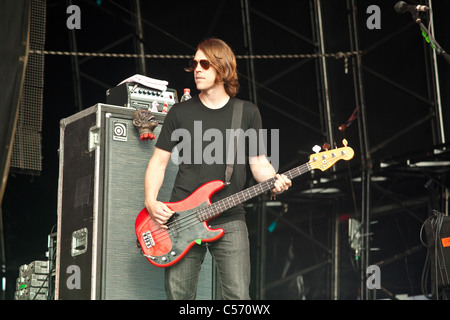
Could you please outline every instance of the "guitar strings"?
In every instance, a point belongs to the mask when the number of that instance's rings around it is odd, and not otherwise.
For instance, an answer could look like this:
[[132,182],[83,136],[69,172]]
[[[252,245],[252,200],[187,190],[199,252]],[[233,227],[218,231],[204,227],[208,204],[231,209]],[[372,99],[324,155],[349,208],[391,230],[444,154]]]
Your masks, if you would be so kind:
[[[162,241],[195,225],[199,222],[203,222],[217,216],[214,215],[205,219],[203,217],[208,211],[210,212],[218,211],[217,215],[226,210],[255,196],[264,192],[264,187],[268,190],[272,187],[276,178],[271,178],[259,184],[241,191],[234,195],[227,197],[209,205],[203,206],[192,212],[185,214],[166,224],[169,229],[159,228],[154,231],[152,236],[160,241]],[[238,202],[233,201],[232,198],[238,198]],[[162,232],[163,236],[159,236]]]
[[[192,212],[182,215],[174,220],[167,224],[168,229],[159,228],[153,233],[155,238],[161,233],[167,232],[168,233],[158,238],[161,242],[166,239],[172,235],[179,233],[195,225],[199,222],[203,222],[207,220],[211,219],[222,212],[232,207],[249,199],[250,190],[244,190],[242,190],[247,192],[241,192],[231,197],[237,197],[238,201],[237,203],[229,197],[223,199],[209,205],[203,206]],[[217,214],[212,216],[205,219],[203,218],[206,213],[211,213],[217,211]],[[270,184],[270,181],[265,181],[269,184]],[[257,195],[258,191],[254,194]],[[247,196],[244,194],[247,193]]]
[[[255,196],[265,191],[263,187],[264,183],[267,190],[273,187],[276,178],[274,177],[254,186],[241,191],[234,195],[228,197],[206,206],[204,206],[190,213],[183,215],[167,224],[168,228],[169,229],[159,228],[153,232],[154,239],[158,238],[159,241],[163,241],[173,235],[181,232],[193,226],[199,222],[204,222],[206,220],[202,220],[198,217],[205,211],[210,211],[215,209],[215,207],[223,208],[223,211],[247,200],[253,196],[248,197],[250,193],[259,187],[261,192],[256,192]],[[291,179],[308,171],[311,169],[309,163],[307,163],[283,173],[290,179]],[[239,199],[238,204],[233,201],[233,205],[228,204],[229,208],[224,202],[230,202],[231,198],[236,197],[238,198],[243,195],[243,199]],[[210,217],[208,218],[210,219],[216,216]],[[183,226],[179,224],[183,222]],[[247,192],[247,197],[244,196]],[[162,233],[161,237],[158,236]]]
[[[160,241],[163,241],[178,233],[179,233],[193,226],[199,222],[204,222],[199,217],[199,211],[213,210],[213,207],[223,207],[226,211],[227,206],[222,203],[229,202],[232,196],[219,200],[219,201],[203,207],[199,208],[199,209],[184,215],[171,222],[167,224],[168,228],[169,229],[159,228],[153,232],[154,242],[156,238]],[[245,195],[245,193],[249,194],[251,189],[251,192],[258,187],[261,188],[265,184],[268,191],[272,187],[276,179],[275,177],[265,181],[260,184],[254,186],[241,191],[235,195],[239,198],[239,195]],[[310,170],[311,169],[309,163],[307,163],[300,166],[290,170],[284,174],[290,179]],[[248,199],[244,196],[243,201],[238,202],[240,203]],[[180,225],[181,222],[184,225]],[[162,236],[159,235],[162,233]]]
[[[199,211],[212,210],[213,207],[219,206],[227,201],[230,201],[233,197],[241,195],[244,196],[243,200],[238,201],[241,203],[250,198],[245,197],[245,192],[247,192],[247,197],[250,190],[254,190],[258,187],[261,188],[265,183],[267,190],[273,188],[276,177],[274,177],[254,186],[241,191],[234,195],[225,198],[209,205],[201,207],[201,208],[185,215],[181,216],[179,220],[177,219],[168,224],[168,229],[160,228],[152,232],[155,241],[158,235],[158,242],[170,238],[174,233],[183,231],[198,223],[198,221],[203,222],[215,217],[215,216],[203,219],[199,215]],[[315,168],[311,167],[313,158],[308,162],[284,173],[289,179],[292,179]],[[316,158],[313,162],[320,162],[329,165],[327,168],[331,166],[342,157],[345,155],[345,151],[341,151],[341,155],[338,155],[334,152],[340,149],[336,149],[332,151],[333,162],[327,164],[326,157],[323,151],[317,155],[324,154],[322,157],[323,161]],[[187,224],[180,226],[182,220]],[[234,202],[233,205],[227,208],[230,208],[236,205]],[[159,239],[159,235],[164,232],[165,232]],[[178,225],[171,228],[169,228],[175,224]],[[265,192],[262,188],[260,193]],[[347,147],[346,142],[344,144],[346,149]],[[324,172],[324,167],[320,169]],[[224,205],[224,211],[227,207]]]
[[[198,221],[203,222],[211,219],[222,212],[266,191],[273,187],[276,178],[274,177],[254,186],[241,191],[234,195],[227,197],[209,205],[201,207],[190,213],[181,216],[175,220],[168,223],[167,226],[170,228],[166,229],[160,228],[154,232],[156,238],[160,232],[168,232],[158,239],[162,241],[166,239],[172,234],[176,234],[185,230],[196,224]],[[204,217],[205,214],[209,211],[210,213],[218,210],[216,215]],[[232,199],[237,198],[237,202]],[[183,225],[179,226],[181,222]]]
[[[171,222],[167,225],[169,229],[159,228],[153,232],[154,241],[163,241],[185,230],[186,230],[195,225],[199,222],[204,222],[199,217],[199,211],[212,210],[212,207],[226,207],[223,203],[230,200],[232,196],[230,196],[221,200],[217,202],[200,208],[190,213],[186,214],[182,216],[178,219]],[[291,179],[308,171],[311,169],[309,162],[305,164],[300,166],[292,169],[285,173],[286,176]],[[239,195],[245,195],[245,192],[250,193],[249,191],[257,188],[258,187],[262,188],[265,183],[268,191],[272,187],[276,179],[275,177],[262,182],[262,183],[241,191],[237,194],[235,196],[239,197]],[[242,202],[246,200],[245,196],[244,199]],[[180,225],[181,222],[184,225]]]
[[[232,198],[237,197],[239,198],[239,194],[244,196],[237,204],[233,202],[232,206],[228,206],[224,205],[222,211],[230,208],[251,198],[252,195],[245,197],[245,192],[246,193],[250,193],[250,191],[254,191],[255,189],[260,188],[261,190],[257,191],[254,196],[266,191],[273,187],[276,177],[274,177],[259,184],[241,191],[236,194],[223,199],[215,203],[202,207],[198,210],[184,216],[182,216],[179,220],[172,222],[175,223],[181,222],[181,220],[190,218],[191,214],[196,216],[194,217],[202,222],[208,219],[204,218],[203,220],[199,218],[199,211],[212,210],[212,206],[218,206],[220,207],[222,203],[227,201],[229,202]],[[311,170],[311,161],[290,170],[284,173],[290,180],[302,174]],[[345,153],[341,152],[340,156],[334,152],[338,150],[338,149],[334,150],[325,152],[328,153],[333,152],[333,158],[333,163],[339,160]],[[322,162],[318,158],[315,162]],[[264,190],[263,185],[265,184],[266,190]],[[323,160],[327,157],[322,157]],[[168,226],[169,226],[173,223],[169,223]],[[325,154],[323,152],[319,154]],[[330,167],[332,164],[330,162]]]

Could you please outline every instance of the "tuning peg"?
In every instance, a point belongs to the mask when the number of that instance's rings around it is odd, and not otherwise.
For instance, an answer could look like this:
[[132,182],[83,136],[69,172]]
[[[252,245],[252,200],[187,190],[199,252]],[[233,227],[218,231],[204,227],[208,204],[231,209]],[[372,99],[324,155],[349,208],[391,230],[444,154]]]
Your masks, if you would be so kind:
[[327,143],[325,143],[322,148],[327,151],[330,149],[330,145]]
[[349,142],[345,139],[344,138],[342,142],[345,148],[346,146],[347,148],[348,143]]
[[321,149],[321,147],[317,145],[315,145],[312,149],[315,153],[319,153]]

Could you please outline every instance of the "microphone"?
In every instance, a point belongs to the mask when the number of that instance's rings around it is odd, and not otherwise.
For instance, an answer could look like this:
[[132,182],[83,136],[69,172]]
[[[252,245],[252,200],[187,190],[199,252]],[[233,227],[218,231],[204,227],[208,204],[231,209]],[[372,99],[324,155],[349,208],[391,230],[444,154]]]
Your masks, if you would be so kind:
[[407,3],[403,1],[400,1],[395,4],[394,8],[397,13],[402,14],[406,12],[409,12],[413,14],[420,12],[426,12],[430,11],[430,8],[426,6],[422,5],[417,5],[407,4]]

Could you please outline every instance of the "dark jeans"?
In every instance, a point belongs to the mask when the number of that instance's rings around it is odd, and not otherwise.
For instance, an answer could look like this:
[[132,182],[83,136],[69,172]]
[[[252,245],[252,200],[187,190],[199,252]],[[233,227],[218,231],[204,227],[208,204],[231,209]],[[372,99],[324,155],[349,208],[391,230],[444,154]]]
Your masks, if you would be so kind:
[[224,236],[220,239],[207,245],[194,245],[181,261],[165,270],[165,288],[168,299],[177,300],[182,300],[195,299],[196,295],[199,272],[208,247],[217,268],[219,282],[218,285],[221,290],[222,299],[229,300],[246,300],[250,299],[249,295],[250,273],[250,252],[247,225],[245,221],[232,221],[213,227],[216,228],[223,228],[225,232]]

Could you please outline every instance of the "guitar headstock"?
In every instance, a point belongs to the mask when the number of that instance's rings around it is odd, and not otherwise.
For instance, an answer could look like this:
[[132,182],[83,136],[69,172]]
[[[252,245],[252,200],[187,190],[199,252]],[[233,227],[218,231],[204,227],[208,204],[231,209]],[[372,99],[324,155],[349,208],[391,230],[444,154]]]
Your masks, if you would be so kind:
[[352,148],[347,146],[347,142],[344,138],[343,143],[344,147],[319,152],[320,147],[316,146],[312,149],[317,153],[311,155],[309,163],[311,169],[319,169],[323,171],[328,169],[335,164],[338,160],[345,160],[347,161],[353,158],[354,152]]

